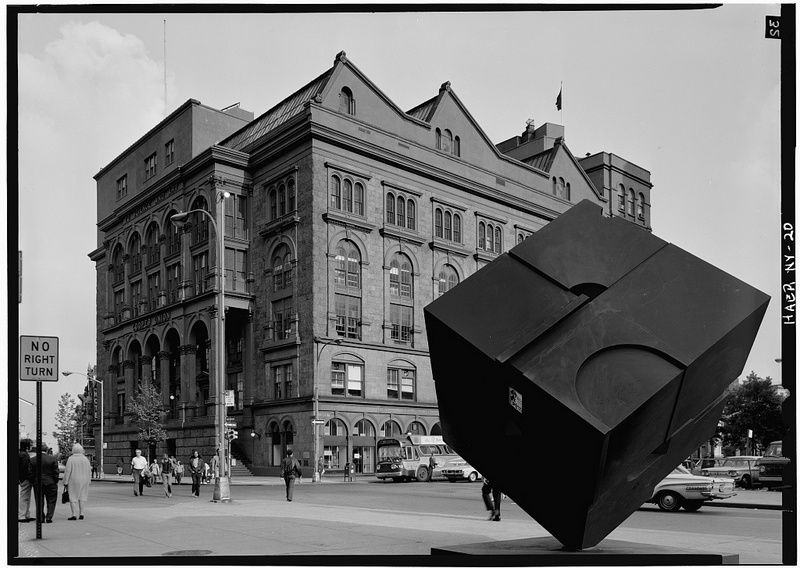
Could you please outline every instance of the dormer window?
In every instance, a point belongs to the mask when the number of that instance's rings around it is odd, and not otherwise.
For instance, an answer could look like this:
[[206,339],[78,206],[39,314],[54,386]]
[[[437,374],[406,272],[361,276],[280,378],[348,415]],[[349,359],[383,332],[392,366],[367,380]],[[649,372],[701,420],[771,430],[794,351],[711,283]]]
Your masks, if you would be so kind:
[[354,115],[356,114],[356,110],[355,101],[352,91],[347,87],[343,87],[340,93],[339,111],[345,114]]

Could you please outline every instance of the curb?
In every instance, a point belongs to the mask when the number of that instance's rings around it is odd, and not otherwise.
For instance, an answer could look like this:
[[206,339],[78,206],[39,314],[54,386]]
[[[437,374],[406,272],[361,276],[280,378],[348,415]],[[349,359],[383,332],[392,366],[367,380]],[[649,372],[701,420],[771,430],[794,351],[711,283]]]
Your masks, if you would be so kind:
[[719,502],[708,502],[703,504],[703,507],[725,507],[730,508],[751,509],[774,510],[781,510],[783,509],[782,505],[777,505],[761,503],[740,503],[734,502],[729,503]]

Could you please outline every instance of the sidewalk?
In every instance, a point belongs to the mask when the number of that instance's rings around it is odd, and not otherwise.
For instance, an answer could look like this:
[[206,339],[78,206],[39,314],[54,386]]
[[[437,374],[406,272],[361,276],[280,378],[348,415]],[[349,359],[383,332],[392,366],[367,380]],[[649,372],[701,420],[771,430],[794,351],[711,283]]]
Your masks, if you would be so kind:
[[[782,495],[781,491],[753,490],[736,489],[737,495],[727,499],[704,502],[704,507],[726,507],[755,509],[778,510],[782,508]],[[231,477],[231,486],[260,486],[283,485],[283,480],[277,476],[244,476],[240,477]],[[326,485],[330,484],[353,483],[366,483],[377,482],[374,476],[356,476],[353,482],[345,482],[341,476],[325,476],[322,483]],[[107,475],[103,480],[95,479],[91,482],[133,483],[130,476]],[[310,479],[303,478],[301,483],[312,483]],[[440,481],[436,481],[433,483],[446,483]],[[186,477],[182,482],[186,483]]]

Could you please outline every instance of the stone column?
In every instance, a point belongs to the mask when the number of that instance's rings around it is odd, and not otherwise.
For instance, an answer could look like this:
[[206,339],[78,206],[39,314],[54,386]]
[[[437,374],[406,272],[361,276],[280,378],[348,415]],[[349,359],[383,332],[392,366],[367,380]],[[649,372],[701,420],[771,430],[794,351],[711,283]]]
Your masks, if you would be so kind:
[[[105,415],[110,417],[117,415],[117,382],[118,366],[113,364],[108,366],[105,374],[101,378],[103,381],[103,387],[104,407],[103,411]],[[113,424],[107,423],[105,425],[106,428]]]
[[144,384],[144,382],[152,382],[153,375],[152,370],[152,356],[147,355],[140,358],[141,369],[142,375],[141,380]]
[[197,388],[196,381],[196,345],[180,345],[181,391],[181,401],[185,407],[186,419],[195,417],[195,405]]
[[129,410],[131,401],[135,395],[136,389],[134,373],[135,369],[135,364],[133,360],[126,360],[122,362],[125,382],[125,398],[126,408],[124,418],[124,422],[126,425],[130,423],[130,417]]
[[170,407],[169,377],[170,363],[170,353],[165,351],[159,351],[157,354],[160,378],[160,384],[162,405],[166,408]]

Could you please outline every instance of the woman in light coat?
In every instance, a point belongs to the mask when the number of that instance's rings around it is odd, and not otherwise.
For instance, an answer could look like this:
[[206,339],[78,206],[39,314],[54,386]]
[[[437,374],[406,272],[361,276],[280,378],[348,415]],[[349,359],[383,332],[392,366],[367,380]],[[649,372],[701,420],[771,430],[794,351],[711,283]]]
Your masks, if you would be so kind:
[[84,453],[84,449],[80,444],[76,443],[72,449],[72,455],[68,458],[66,463],[63,481],[64,486],[68,488],[70,507],[72,515],[68,520],[76,520],[76,505],[77,503],[78,515],[77,519],[83,520],[84,516],[83,512],[88,498],[89,487],[91,476],[91,466],[90,462]]

